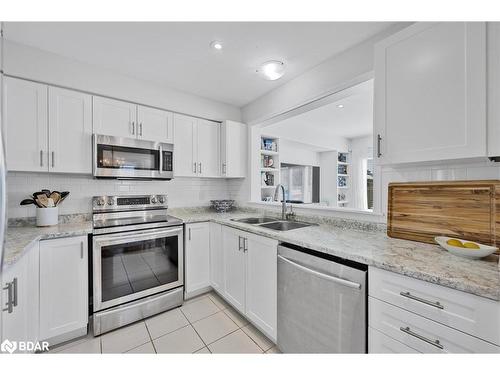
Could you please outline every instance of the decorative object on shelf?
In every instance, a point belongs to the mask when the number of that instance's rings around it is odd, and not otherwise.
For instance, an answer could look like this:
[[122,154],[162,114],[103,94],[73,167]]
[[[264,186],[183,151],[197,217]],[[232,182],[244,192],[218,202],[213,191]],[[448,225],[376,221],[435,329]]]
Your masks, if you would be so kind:
[[344,193],[338,193],[338,200],[339,202],[347,200],[346,199],[346,194]]
[[268,155],[263,155],[262,158],[262,167],[265,168],[274,168],[274,159],[272,156]]
[[277,144],[275,140],[270,138],[261,138],[261,149],[264,150],[268,151],[272,151],[276,152],[277,150]]
[[338,155],[338,162],[343,163],[347,163],[347,155],[348,155],[347,153],[343,153],[339,152]]
[[348,173],[348,166],[345,164],[340,164],[337,166],[337,170],[338,174],[345,175],[349,174]]
[[274,174],[270,172],[264,172],[263,175],[264,176],[263,181],[263,186],[274,186]]
[[347,187],[347,180],[346,176],[337,176],[337,186],[340,187]]
[[461,239],[454,238],[441,236],[436,236],[435,240],[439,245],[449,252],[455,255],[471,259],[479,259],[490,255],[499,249],[496,247],[484,245],[473,241],[469,241]]
[[235,201],[233,200],[211,200],[211,205],[217,212],[222,213],[226,212],[231,209],[234,205]]

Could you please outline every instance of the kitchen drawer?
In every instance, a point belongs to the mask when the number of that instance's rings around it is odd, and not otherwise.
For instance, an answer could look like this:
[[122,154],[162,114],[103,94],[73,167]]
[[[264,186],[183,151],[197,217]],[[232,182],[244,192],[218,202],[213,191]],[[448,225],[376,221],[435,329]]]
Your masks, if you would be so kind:
[[397,307],[369,296],[369,326],[418,351],[424,353],[500,353],[500,347],[459,331]]
[[391,353],[400,354],[404,354],[419,353],[418,351],[396,340],[373,328],[369,326],[368,333],[368,340],[369,344],[368,353],[373,354],[387,354]]
[[500,302],[484,298],[456,290],[371,267],[369,267],[369,295],[412,312],[495,344],[500,346]]

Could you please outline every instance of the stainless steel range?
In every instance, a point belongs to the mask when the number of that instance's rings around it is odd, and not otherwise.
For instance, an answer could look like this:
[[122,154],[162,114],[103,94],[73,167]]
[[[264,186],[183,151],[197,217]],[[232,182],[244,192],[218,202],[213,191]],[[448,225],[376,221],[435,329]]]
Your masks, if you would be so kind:
[[167,214],[167,195],[141,195],[139,196],[101,196],[93,197],[93,301],[94,335],[98,335],[122,326],[180,305],[183,301],[183,221]]

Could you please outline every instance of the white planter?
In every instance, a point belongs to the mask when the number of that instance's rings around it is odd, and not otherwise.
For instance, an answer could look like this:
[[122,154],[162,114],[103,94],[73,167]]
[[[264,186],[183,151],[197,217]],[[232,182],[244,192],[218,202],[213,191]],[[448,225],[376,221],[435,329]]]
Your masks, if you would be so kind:
[[42,208],[37,207],[36,210],[36,225],[40,227],[49,226],[58,224],[58,207]]

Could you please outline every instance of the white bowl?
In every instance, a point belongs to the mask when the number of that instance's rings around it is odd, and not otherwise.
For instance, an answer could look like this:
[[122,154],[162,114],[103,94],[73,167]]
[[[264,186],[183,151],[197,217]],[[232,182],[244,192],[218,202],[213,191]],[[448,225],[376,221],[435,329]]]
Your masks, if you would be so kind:
[[[442,247],[451,253],[455,255],[471,259],[477,259],[485,257],[490,255],[495,252],[498,248],[491,246],[485,245],[472,241],[462,240],[462,239],[446,237],[442,236],[437,236],[439,237],[435,237],[435,241]],[[454,239],[458,240],[462,242],[472,242],[478,245],[480,249],[474,249],[458,247],[447,244],[447,240]]]

